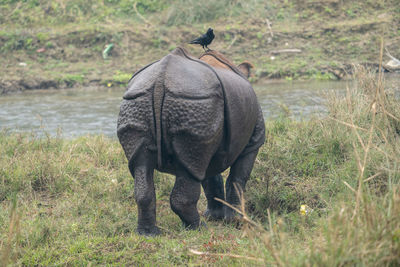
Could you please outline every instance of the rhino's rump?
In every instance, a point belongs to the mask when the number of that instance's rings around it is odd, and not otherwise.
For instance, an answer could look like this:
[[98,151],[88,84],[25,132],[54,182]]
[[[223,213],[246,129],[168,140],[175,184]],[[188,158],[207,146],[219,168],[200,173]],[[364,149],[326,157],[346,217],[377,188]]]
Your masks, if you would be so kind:
[[257,119],[261,114],[256,96],[249,82],[240,75],[230,70],[215,69],[200,61],[178,52],[168,61],[174,68],[167,68],[165,76],[165,95],[162,115],[164,143],[169,154],[175,156],[195,178],[201,180],[210,175],[214,175],[231,166],[240,154],[247,153],[259,148],[263,142],[263,138],[251,139],[256,127]]
[[152,126],[153,119],[151,101],[149,94],[145,94],[134,99],[124,100],[122,101],[118,119],[117,132],[119,140],[124,150],[126,156],[129,161],[133,158],[143,145],[150,149],[156,150],[154,143],[155,141]]
[[176,158],[193,176],[200,180],[203,179],[212,157],[218,149],[223,138],[224,130],[223,100],[217,97],[202,99],[185,99],[167,94],[164,100],[162,122],[163,120],[163,143],[169,156]]
[[211,69],[204,65],[199,64],[190,60],[180,53],[173,55],[168,59],[168,65],[171,68],[166,68],[164,79],[164,88],[165,92],[162,109],[162,115],[161,119],[163,134],[163,146],[167,155],[163,155],[163,158],[173,158],[177,160],[196,178],[200,180],[204,178],[207,169],[213,156],[219,147],[223,139],[224,131],[224,101],[222,89],[219,81]]
[[129,83],[128,88],[123,97],[120,108],[120,111],[117,124],[117,134],[126,156],[129,162],[140,149],[144,145],[151,149],[156,150],[154,132],[154,120],[152,102],[152,94],[157,75],[161,71],[160,64],[156,63],[147,66],[136,73]]

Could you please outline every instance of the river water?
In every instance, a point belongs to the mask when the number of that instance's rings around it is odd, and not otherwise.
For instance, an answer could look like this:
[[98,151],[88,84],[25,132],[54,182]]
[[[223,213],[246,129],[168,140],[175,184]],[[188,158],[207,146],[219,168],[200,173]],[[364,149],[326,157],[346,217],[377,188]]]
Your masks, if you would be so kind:
[[[52,135],[59,133],[64,137],[70,137],[91,134],[104,134],[111,137],[116,137],[116,126],[120,103],[125,89],[108,89],[84,88],[82,89],[56,90],[39,90],[4,96],[0,96],[0,129],[7,129],[14,132],[34,132],[39,134],[48,133]],[[328,82],[318,81],[311,82],[280,82],[260,84],[254,86],[266,120],[273,119],[285,112],[289,111],[290,116],[297,119],[306,119],[312,116],[324,116],[326,112],[325,101],[325,94],[330,91],[343,91],[350,83],[333,81]],[[396,75],[392,80],[400,82],[400,76]]]

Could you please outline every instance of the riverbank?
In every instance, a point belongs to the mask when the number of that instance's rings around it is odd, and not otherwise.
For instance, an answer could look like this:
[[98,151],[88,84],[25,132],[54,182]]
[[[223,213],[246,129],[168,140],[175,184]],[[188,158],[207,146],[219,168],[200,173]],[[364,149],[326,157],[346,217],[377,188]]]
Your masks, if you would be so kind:
[[[362,64],[377,69],[380,39],[384,39],[385,45],[394,56],[400,56],[400,42],[398,30],[400,26],[398,4],[396,0],[375,2],[330,0],[326,1],[282,1],[276,0],[267,2],[255,0],[244,5],[228,0],[218,2],[210,0],[197,4],[192,1],[122,1],[93,1],[87,4],[76,1],[41,2],[29,1],[22,4],[12,1],[1,4],[0,35],[0,94],[34,89],[63,88],[92,85],[109,87],[124,86],[134,72],[141,67],[160,58],[176,47],[184,45],[194,56],[199,56],[203,50],[199,47],[188,45],[188,41],[202,33],[210,26],[214,28],[216,38],[210,47],[225,54],[237,64],[245,60],[252,62],[254,66],[252,82],[262,81],[268,79],[345,79],[352,72],[352,64]],[[112,48],[107,52],[106,48],[112,44]]]
[[[329,113],[326,118],[297,122],[283,115],[279,119],[266,122],[266,141],[260,150],[245,193],[247,219],[258,222],[234,225],[217,222],[207,222],[209,228],[198,231],[185,231],[169,206],[169,196],[175,180],[172,176],[155,172],[158,224],[164,233],[159,237],[142,237],[135,234],[137,211],[133,193],[134,182],[129,173],[125,156],[117,140],[98,135],[67,139],[45,135],[39,138],[33,134],[0,132],[0,238],[0,266],[12,262],[18,265],[155,265],[159,266],[182,265],[241,266],[245,265],[314,266],[360,265],[365,266],[399,266],[400,238],[400,165],[400,120],[397,116],[400,112],[399,100],[382,83],[381,78],[362,70],[357,74],[358,82],[350,88],[347,95],[332,95],[328,103]],[[198,204],[200,211],[205,211],[205,199],[203,194]]]

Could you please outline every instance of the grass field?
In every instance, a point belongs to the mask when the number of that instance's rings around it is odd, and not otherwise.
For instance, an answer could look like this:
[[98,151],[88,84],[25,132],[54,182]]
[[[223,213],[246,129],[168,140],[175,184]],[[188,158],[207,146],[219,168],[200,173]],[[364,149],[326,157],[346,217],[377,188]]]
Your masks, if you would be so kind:
[[[356,75],[357,84],[350,88],[345,96],[333,95],[329,97],[329,115],[323,119],[313,118],[307,121],[293,121],[283,115],[279,120],[265,122],[267,139],[259,154],[244,196],[246,212],[243,222],[235,225],[218,222],[207,222],[209,228],[198,231],[187,231],[182,228],[179,218],[169,208],[169,196],[175,179],[167,174],[155,173],[158,223],[163,232],[160,237],[143,237],[135,234],[137,215],[133,194],[133,180],[129,173],[126,160],[118,141],[101,136],[84,136],[73,139],[45,136],[40,138],[30,133],[20,134],[3,130],[0,135],[0,265],[23,266],[141,265],[150,266],[191,265],[240,266],[244,265],[315,266],[396,266],[400,264],[400,120],[400,103],[390,88],[385,88],[383,78],[359,68]],[[203,195],[198,204],[200,211],[205,211],[205,199]],[[306,205],[305,212],[300,212],[301,205]]]

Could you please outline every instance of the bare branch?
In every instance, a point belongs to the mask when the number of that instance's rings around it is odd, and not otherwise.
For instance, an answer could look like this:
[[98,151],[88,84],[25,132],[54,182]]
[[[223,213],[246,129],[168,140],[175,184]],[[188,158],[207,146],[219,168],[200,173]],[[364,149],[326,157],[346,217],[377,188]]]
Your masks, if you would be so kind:
[[343,181],[343,182],[349,189],[355,193],[357,193],[355,189],[350,186],[346,181]]
[[364,180],[363,182],[367,182],[377,177],[383,173],[379,172],[375,174]]
[[363,131],[368,132],[368,130],[355,125],[350,124],[343,121],[341,121],[335,118],[329,116],[327,117],[337,122],[352,128],[355,128]]

